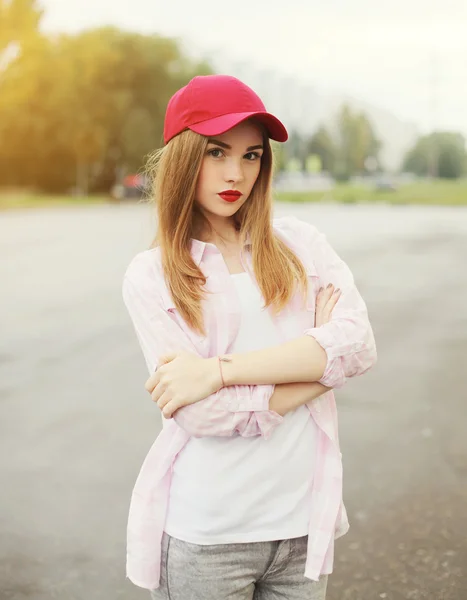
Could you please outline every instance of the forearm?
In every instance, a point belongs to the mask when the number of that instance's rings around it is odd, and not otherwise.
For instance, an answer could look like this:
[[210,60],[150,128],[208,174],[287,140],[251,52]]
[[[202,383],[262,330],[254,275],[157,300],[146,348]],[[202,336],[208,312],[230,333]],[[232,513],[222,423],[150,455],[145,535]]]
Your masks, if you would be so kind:
[[227,437],[234,435],[245,437],[260,435],[267,438],[281,421],[281,416],[269,408],[269,403],[274,391],[274,386],[231,386],[222,388],[217,392],[198,402],[184,406],[174,413],[174,418],[178,425],[194,437],[215,436]]
[[332,389],[317,382],[313,382],[309,383],[305,382],[281,384],[275,386],[275,390],[269,402],[269,408],[282,416],[315,399]]
[[327,356],[325,351],[312,336],[302,336],[282,344],[260,350],[238,354],[230,354],[231,362],[222,362],[222,368],[225,385],[282,384],[300,382],[316,382],[322,377],[327,363]]
[[[268,438],[279,424],[285,414],[317,398],[332,389],[316,382],[309,383],[297,382],[276,385],[268,398],[268,390],[255,385],[250,393],[257,392],[259,400],[254,402],[245,395],[239,401],[236,397],[239,391],[239,387],[230,387],[224,388],[218,393],[197,403],[183,407],[175,412],[174,418],[179,426],[195,437],[213,436],[218,437],[226,437],[238,434],[244,437],[257,436]],[[251,408],[256,404],[256,409]]]

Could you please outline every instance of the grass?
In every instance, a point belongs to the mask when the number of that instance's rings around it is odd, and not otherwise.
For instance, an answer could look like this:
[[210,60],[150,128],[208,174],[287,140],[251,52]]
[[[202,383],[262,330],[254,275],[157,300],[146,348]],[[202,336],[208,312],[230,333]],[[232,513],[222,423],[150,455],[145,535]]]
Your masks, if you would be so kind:
[[[403,185],[395,191],[383,191],[368,187],[349,184],[338,184],[332,190],[324,191],[290,192],[276,192],[275,197],[281,201],[295,203],[313,202],[368,203],[379,202],[400,205],[408,204],[423,205],[467,206],[467,180],[457,181],[439,181],[424,181]],[[36,208],[90,204],[100,204],[113,201],[109,196],[103,196],[75,197],[67,195],[41,195],[10,193],[0,193],[0,210]]]
[[77,197],[69,195],[41,195],[29,194],[7,193],[0,193],[0,210],[37,208],[63,206],[70,206],[96,204],[100,204],[111,201],[110,196],[99,196]]
[[373,188],[348,184],[338,184],[332,190],[324,191],[294,192],[280,192],[276,194],[277,200],[300,203],[307,202],[336,202],[347,203],[380,202],[398,205],[403,204],[430,205],[467,206],[467,181],[442,181],[438,180],[412,183],[401,186],[395,191],[377,190]]

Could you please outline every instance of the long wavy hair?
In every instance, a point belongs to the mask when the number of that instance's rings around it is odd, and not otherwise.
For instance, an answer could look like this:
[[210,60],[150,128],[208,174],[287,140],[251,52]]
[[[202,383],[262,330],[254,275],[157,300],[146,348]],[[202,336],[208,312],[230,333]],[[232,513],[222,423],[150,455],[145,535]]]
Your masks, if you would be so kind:
[[[209,139],[187,129],[175,137],[164,147],[150,156],[147,165],[147,171],[151,186],[150,199],[157,207],[158,227],[153,246],[160,246],[165,281],[175,305],[183,318],[192,330],[205,335],[201,302],[205,297],[206,278],[191,256],[191,240],[201,224],[209,228],[209,223],[196,205],[195,196],[198,177]],[[233,217],[239,234],[242,246],[249,233],[254,272],[265,302],[265,308],[270,306],[276,315],[287,304],[296,288],[297,282],[302,286],[303,293],[307,294],[307,276],[302,263],[287,245],[274,234],[272,223],[272,191],[273,153],[269,139],[263,129],[264,147],[259,174],[248,199]]]

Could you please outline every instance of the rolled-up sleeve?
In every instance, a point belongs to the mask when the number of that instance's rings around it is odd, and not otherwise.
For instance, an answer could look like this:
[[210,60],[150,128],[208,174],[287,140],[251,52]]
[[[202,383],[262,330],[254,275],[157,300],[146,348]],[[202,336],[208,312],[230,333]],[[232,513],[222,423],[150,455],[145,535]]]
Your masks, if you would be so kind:
[[[269,410],[269,401],[274,391],[274,385],[236,385],[223,388],[197,403],[183,407],[175,412],[174,419],[179,426],[195,437],[240,435],[246,437],[260,435],[266,438],[270,436],[275,427],[282,422],[282,417],[274,411]],[[159,291],[162,283],[147,266],[139,254],[128,269],[123,279],[122,292],[124,302],[130,316],[150,374],[157,370],[159,357],[168,353],[182,351],[200,355],[188,335],[170,316],[164,308]]]
[[327,356],[327,364],[323,375],[319,382],[328,387],[341,388],[349,378],[361,375],[367,371],[376,363],[377,355],[374,336],[365,302],[358,291],[352,274],[349,268],[327,241],[325,235],[309,224],[301,222],[302,232],[322,285],[330,283],[341,290],[341,296],[332,313],[330,322],[321,326],[308,329],[304,333],[315,338],[325,351]]

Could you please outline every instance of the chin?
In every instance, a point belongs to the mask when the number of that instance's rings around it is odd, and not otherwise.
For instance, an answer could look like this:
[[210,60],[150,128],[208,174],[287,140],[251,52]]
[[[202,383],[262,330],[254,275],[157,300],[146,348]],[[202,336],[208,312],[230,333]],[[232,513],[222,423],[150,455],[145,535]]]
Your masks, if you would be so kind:
[[217,205],[215,206],[208,206],[202,207],[206,212],[217,216],[224,217],[232,216],[242,207],[243,203],[237,203],[230,205],[226,203],[222,206]]

